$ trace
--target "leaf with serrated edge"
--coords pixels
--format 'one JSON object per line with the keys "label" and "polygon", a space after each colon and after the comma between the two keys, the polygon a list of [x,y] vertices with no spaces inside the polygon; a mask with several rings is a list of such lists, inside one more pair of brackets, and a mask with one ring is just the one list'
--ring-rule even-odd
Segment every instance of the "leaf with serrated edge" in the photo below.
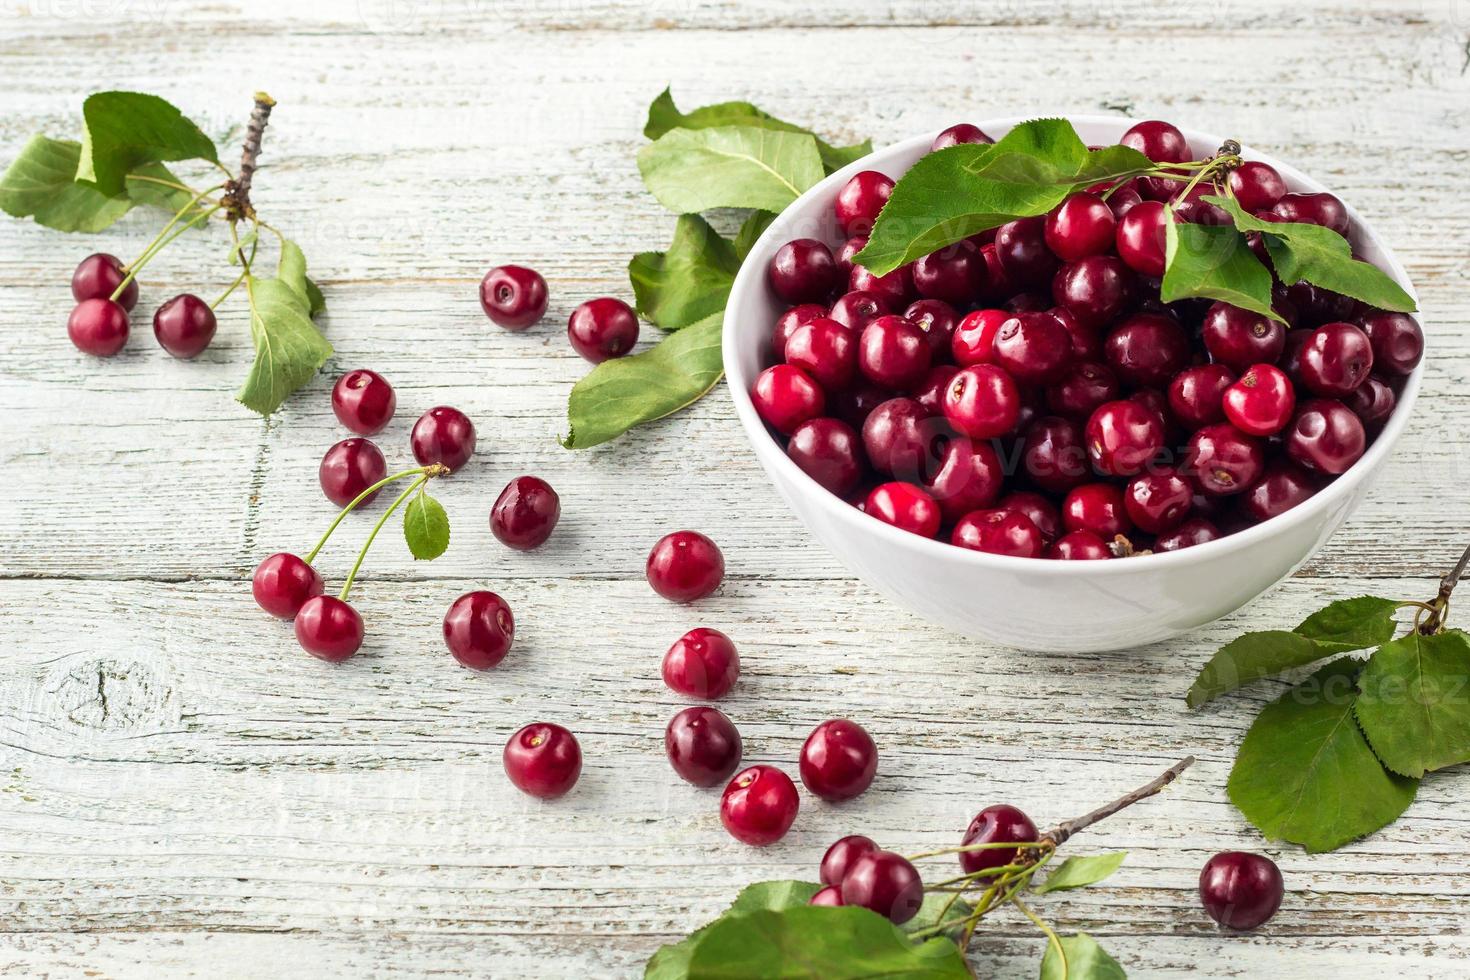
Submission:
{"label": "leaf with serrated edge", "polygon": [[1400,604],[1394,600],[1371,596],[1362,596],[1332,602],[1303,621],[1293,632],[1315,641],[1331,653],[1347,652],[1374,647],[1391,639],[1396,631],[1395,613]]}
{"label": "leaf with serrated edge", "polygon": [[125,195],[108,196],[91,185],[74,182],[81,147],[76,142],[55,140],[37,134],[30,140],[0,179],[0,209],[15,217],[33,217],[37,223],[64,232],[98,232],[110,226],[130,209],[132,201]]}
{"label": "leaf with serrated edge", "polygon": [[1042,883],[1033,889],[1037,894],[1083,887],[1102,881],[1114,873],[1122,864],[1126,857],[1126,852],[1113,852],[1104,854],[1069,857],[1050,873]]}
{"label": "leaf with serrated edge", "polygon": [[113,91],[96,93],[86,99],[83,106],[85,132],[76,179],[96,185],[103,193],[114,195],[124,191],[124,176],[142,165],[155,162],[199,159],[217,161],[217,151],[211,140],[176,108],[162,98],[142,93]]}
{"label": "leaf with serrated edge", "polygon": [[675,129],[638,151],[638,167],[648,189],[665,207],[677,213],[695,213],[721,207],[752,208],[778,212],[825,176],[814,138],[806,134],[777,131],[747,126],[695,130]]}
{"label": "leaf with serrated edge", "polygon": [[1059,938],[1065,955],[1065,962],[1053,943],[1048,942],[1043,957],[1040,970],[1040,980],[1126,980],[1126,973],[1120,964],[1086,933],[1079,933],[1073,936]]}
{"label": "leaf with serrated edge", "polygon": [[654,347],[639,354],[611,359],[598,365],[573,388],[568,405],[569,433],[562,443],[568,449],[583,449],[606,442],[635,426],[667,416],[695,402],[716,385],[722,375],[721,332],[723,312],[672,333]]}
{"label": "leaf with serrated edge", "polygon": [[1303,845],[1310,852],[1330,851],[1383,827],[1401,815],[1414,798],[1418,782],[1390,772],[1377,758],[1353,716],[1358,695],[1354,682],[1361,664],[1346,656],[1328,664],[1262,710],[1242,742],[1226,787],[1230,800],[1269,839],[1282,839]]}
{"label": "leaf with serrated edge", "polygon": [[732,244],[721,236],[698,214],[686,214],[678,219],[672,241],[666,252],[645,252],[637,255],[629,262],[628,273],[639,313],[662,329],[676,330],[722,311],[741,263]]}
{"label": "leaf with serrated edge", "polygon": [[251,279],[247,289],[251,307],[250,322],[256,357],[246,381],[237,394],[237,399],[248,408],[262,415],[269,415],[276,411],[289,395],[309,381],[332,354],[333,348],[306,315],[298,295],[288,286],[276,279]]}
{"label": "leaf with serrated edge", "polygon": [[1470,761],[1470,645],[1464,632],[1453,630],[1427,637],[1415,632],[1380,646],[1372,655],[1359,678],[1360,693],[1356,705],[1357,719],[1374,751],[1385,766],[1402,775],[1417,778],[1428,772]]}
{"label": "leaf with serrated edge", "polygon": [[1388,274],[1370,263],[1352,258],[1349,241],[1331,229],[1308,223],[1279,223],[1264,221],[1244,211],[1233,198],[1206,195],[1203,200],[1224,208],[1242,232],[1255,231],[1263,234],[1267,251],[1280,279],[1288,284],[1303,280],[1385,310],[1414,313],[1417,309],[1412,297]]}
{"label": "leaf with serrated edge", "polygon": [[732,101],[700,107],[686,114],[679,111],[667,87],[650,105],[644,135],[654,141],[674,128],[699,129],[721,126],[742,125],[781,131],[814,135],[825,171],[830,173],[872,152],[871,140],[845,147],[835,147],[815,135],[811,130],[780,120],[748,102]]}
{"label": "leaf with serrated edge", "polygon": [[432,560],[441,556],[447,549],[450,539],[450,527],[446,511],[438,501],[421,490],[405,506],[403,520],[404,537],[414,560]]}
{"label": "leaf with serrated edge", "polygon": [[1179,221],[1171,205],[1166,210],[1166,266],[1160,289],[1162,301],[1167,302],[1196,297],[1220,301],[1285,322],[1272,306],[1272,276],[1250,249],[1241,233],[1232,227],[1195,224]]}
{"label": "leaf with serrated edge", "polygon": [[306,274],[306,261],[303,252],[295,242],[289,239],[281,239],[277,271],[277,278],[291,289],[299,298],[303,307],[309,316],[314,316],[325,308],[320,292]]}
{"label": "leaf with serrated edge", "polygon": [[[722,917],[762,910],[775,910],[803,906],[822,888],[820,884],[795,880],[775,880],[754,883],[744,887]],[[671,980],[687,976],[689,958],[698,939],[709,927],[710,923],[692,933],[680,942],[666,945],[657,950],[646,966],[645,980]]]}
{"label": "leaf with serrated edge", "polygon": [[1312,640],[1290,631],[1275,630],[1247,633],[1237,637],[1218,650],[1196,677],[1186,696],[1188,707],[1196,708],[1254,681],[1294,668],[1302,667],[1340,652],[1334,649],[1322,647]]}

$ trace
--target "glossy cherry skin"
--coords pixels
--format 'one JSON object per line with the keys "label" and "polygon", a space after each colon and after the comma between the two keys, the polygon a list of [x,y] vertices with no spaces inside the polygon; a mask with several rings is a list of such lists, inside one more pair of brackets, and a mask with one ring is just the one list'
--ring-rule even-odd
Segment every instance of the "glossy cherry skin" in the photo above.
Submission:
{"label": "glossy cherry skin", "polygon": [[582,768],[582,754],[578,741],[570,731],[562,726],[547,722],[534,722],[523,727],[513,734],[506,744],[502,756],[503,766],[512,783],[525,794],[542,799],[555,799],[568,793],[577,782]]}
{"label": "glossy cherry skin", "polygon": [[979,309],[966,314],[957,325],[951,340],[951,355],[960,367],[993,362],[995,336],[1003,324],[1013,316],[1008,311],[997,309]]}
{"label": "glossy cherry skin", "polygon": [[861,171],[850,179],[839,192],[834,204],[834,213],[839,225],[847,236],[869,233],[880,211],[892,193],[894,181],[883,174],[873,171]]}
{"label": "glossy cherry skin", "polygon": [[923,902],[924,890],[920,875],[909,861],[894,852],[878,850],[858,858],[847,872],[840,887],[843,906],[861,906],[884,916],[897,925],[906,922],[917,914]]}
{"label": "glossy cherry skin", "polygon": [[929,413],[939,416],[943,415],[943,400],[947,389],[961,369],[952,364],[942,363],[932,365],[921,381],[911,389],[911,397],[921,405]]}
{"label": "glossy cherry skin", "polygon": [[906,265],[880,276],[860,265],[854,265],[849,274],[847,285],[848,291],[867,292],[881,297],[888,307],[895,310],[903,308],[916,298],[912,277],[912,265]]}
{"label": "glossy cherry skin", "polygon": [[1396,403],[1396,396],[1392,388],[1378,378],[1371,376],[1343,401],[1360,418],[1369,434],[1377,432],[1392,413]]}
{"label": "glossy cherry skin", "polygon": [[847,239],[839,249],[834,258],[839,276],[839,283],[849,281],[853,269],[855,256],[865,248],[868,242],[868,235],[857,235]]}
{"label": "glossy cherry skin", "polygon": [[1318,490],[1318,480],[1310,472],[1292,462],[1283,460],[1270,463],[1261,477],[1241,495],[1239,505],[1241,512],[1255,522],[1264,521],[1283,513],[1310,498]]}
{"label": "glossy cherry skin", "polygon": [[808,906],[827,907],[842,907],[844,904],[842,900],[840,888],[835,886],[825,886],[817,891],[807,902]]}
{"label": "glossy cherry skin", "polygon": [[824,884],[830,886],[840,886],[857,859],[881,849],[872,839],[862,835],[850,835],[839,839],[830,846],[824,854],[820,864],[819,880]]}
{"label": "glossy cherry skin", "polygon": [[945,417],[954,428],[965,435],[978,439],[989,439],[1006,434],[1014,428],[1020,416],[1020,393],[1014,381],[1007,372],[992,364],[979,364],[961,369],[950,382],[943,395],[942,406]]}
{"label": "glossy cherry skin", "polygon": [[1207,914],[1219,924],[1234,930],[1251,930],[1263,925],[1276,913],[1284,896],[1284,881],[1276,864],[1266,857],[1251,853],[1234,851],[1217,853],[1205,865],[1200,874],[1199,885],[1200,900]]}
{"label": "glossy cherry skin", "polygon": [[799,795],[794,784],[785,773],[769,765],[757,765],[740,772],[727,786],[722,796],[720,814],[722,823],[732,836],[744,843],[755,846],[767,846],[780,840],[794,823],[799,807]]}
{"label": "glossy cherry skin", "polygon": [[857,487],[863,475],[864,467],[860,437],[849,424],[834,418],[818,418],[807,421],[794,430],[786,447],[787,455],[808,475],[830,492],[844,497]]}
{"label": "glossy cherry skin", "polygon": [[1004,472],[999,456],[990,442],[957,437],[946,441],[940,455],[937,469],[932,478],[924,481],[924,488],[939,506],[944,521],[956,521],[970,511],[990,506],[998,497],[1004,482]]}
{"label": "glossy cherry skin", "polygon": [[1056,504],[1041,494],[1029,491],[1014,491],[1002,497],[996,505],[997,509],[1006,510],[1021,514],[1033,522],[1042,534],[1045,541],[1052,541],[1063,533],[1060,512]]}
{"label": "glossy cherry skin", "polygon": [[513,644],[515,629],[513,615],[509,606],[499,595],[488,591],[472,591],[457,598],[446,612],[442,626],[445,643],[455,660],[464,666],[476,670],[487,670],[496,666],[504,659]]}
{"label": "glossy cherry skin", "polygon": [[852,799],[866,791],[876,774],[878,762],[878,750],[872,738],[861,725],[846,719],[833,719],[820,723],[807,738],[801,750],[799,768],[802,781],[811,792],[829,802],[838,802]]}
{"label": "glossy cherry skin", "polygon": [[[71,284],[72,295],[79,303],[89,299],[109,299],[126,276],[120,259],[108,253],[95,253],[84,258],[75,269]],[[138,297],[138,283],[134,278],[119,296],[117,301],[125,311],[131,311],[135,307]]]}
{"label": "glossy cherry skin", "polygon": [[923,330],[902,316],[888,315],[869,323],[862,331],[859,338],[857,359],[859,369],[865,377],[877,384],[893,389],[907,389],[922,379],[932,361],[932,349]]}
{"label": "glossy cherry skin", "polygon": [[1045,558],[1053,560],[1111,560],[1114,556],[1107,542],[1099,536],[1089,531],[1079,530],[1064,535],[1048,546],[1044,554]]}
{"label": "glossy cherry skin", "polygon": [[1121,387],[1115,373],[1105,364],[1087,361],[1070,364],[1058,380],[1046,388],[1047,407],[1057,414],[1080,421],[1087,420],[1098,406],[1121,396]]}
{"label": "glossy cherry skin", "polygon": [[1134,525],[1147,533],[1157,534],[1171,530],[1183,522],[1191,510],[1194,489],[1190,482],[1174,470],[1163,470],[1137,475],[1126,486],[1123,493],[1123,504],[1128,517]]}
{"label": "glossy cherry skin", "polygon": [[1057,256],[1048,248],[1045,234],[1046,217],[1040,216],[1012,221],[997,227],[995,243],[997,257],[1008,281],[1014,286],[1022,289],[1044,285],[1050,281],[1058,266]]}
{"label": "glossy cherry skin", "polygon": [[502,544],[517,550],[532,550],[544,544],[550,537],[559,519],[560,513],[559,495],[547,482],[537,477],[527,475],[515,478],[506,485],[492,506],[490,520],[491,531]]}
{"label": "glossy cherry skin", "polygon": [[937,423],[920,403],[911,398],[895,398],[884,401],[869,414],[862,428],[863,445],[870,464],[881,473],[915,479],[930,472],[940,448],[940,441],[944,435],[941,423]]}
{"label": "glossy cherry skin", "polygon": [[462,468],[472,456],[476,445],[476,435],[474,425],[464,413],[452,407],[438,405],[424,413],[416,422],[411,430],[410,441],[412,452],[419,464],[425,466],[436,463],[446,466],[452,472]]}
{"label": "glossy cherry skin", "polygon": [[1128,318],[1109,334],[1104,344],[1105,360],[1125,383],[1162,388],[1170,383],[1173,377],[1187,366],[1191,353],[1189,337],[1177,321],[1168,316],[1150,313],[1140,313]]}
{"label": "glossy cherry skin", "polygon": [[[387,476],[386,460],[376,445],[365,438],[353,437],[339,442],[327,451],[319,466],[319,483],[326,497],[339,507],[344,507],[371,486]],[[363,506],[371,503],[381,491],[375,491],[361,502]]]}
{"label": "glossy cherry skin", "polygon": [[1285,326],[1280,322],[1260,314],[1222,302],[1215,302],[1206,312],[1201,328],[1201,338],[1212,360],[1239,372],[1254,364],[1275,364],[1283,352],[1286,336]]}
{"label": "glossy cherry skin", "polygon": [[1268,164],[1256,161],[1246,161],[1230,172],[1227,178],[1227,185],[1242,209],[1253,214],[1274,207],[1287,192],[1287,185],[1276,169]]}
{"label": "glossy cherry skin", "polygon": [[127,342],[130,326],[127,310],[117,303],[105,298],[93,298],[81,301],[70,314],[67,325],[69,339],[79,351],[98,357],[111,357],[120,352]]}
{"label": "glossy cherry skin", "polygon": [[158,343],[172,356],[182,359],[192,359],[209,347],[218,326],[214,312],[205,301],[194,295],[185,293],[166,301],[153,315],[153,330]]}
{"label": "glossy cherry skin", "polygon": [[303,603],[294,620],[294,632],[300,646],[314,657],[332,663],[342,662],[354,655],[361,646],[364,636],[364,625],[360,616],[352,606],[337,597],[325,595],[314,595]]}
{"label": "glossy cherry skin", "polygon": [[868,418],[876,408],[893,397],[893,393],[862,378],[850,389],[835,394],[830,405],[831,414],[861,432]]}
{"label": "glossy cherry skin", "polygon": [[825,408],[826,396],[822,387],[801,369],[788,364],[770,366],[759,374],[751,392],[753,405],[763,421],[783,434],[788,435],[805,422],[822,415]]}
{"label": "glossy cherry skin", "polygon": [[1166,214],[1164,204],[1158,201],[1144,201],[1128,211],[1117,223],[1115,241],[1117,254],[1128,267],[1145,276],[1161,277],[1165,269]]}
{"label": "glossy cherry skin", "polygon": [[1053,280],[1052,289],[1056,302],[1071,313],[1081,327],[1096,330],[1112,322],[1124,312],[1131,298],[1136,278],[1131,269],[1114,255],[1093,255],[1062,266]]}
{"label": "glossy cherry skin", "polygon": [[[1026,814],[1018,808],[1008,804],[995,804],[982,809],[971,821],[962,840],[962,845],[1007,843],[1028,844],[1036,842],[1039,836],[1036,826]],[[990,848],[964,851],[959,854],[960,865],[967,875],[1014,863],[1020,852],[1019,848]]]}
{"label": "glossy cherry skin", "polygon": [[288,553],[275,553],[262,560],[254,571],[252,578],[252,593],[257,604],[270,615],[287,620],[293,619],[308,599],[322,594],[324,590],[323,580],[313,567],[296,555]]}
{"label": "glossy cherry skin", "polygon": [[[1180,163],[1190,160],[1190,152],[1187,141],[1179,129],[1168,122],[1157,120],[1147,120],[1135,124],[1120,138],[1119,143],[1137,150],[1156,163]],[[1140,189],[1147,195],[1161,200],[1170,197],[1181,185],[1166,178],[1141,178],[1139,182]]]}
{"label": "glossy cherry skin", "polygon": [[944,130],[936,137],[931,146],[931,152],[956,145],[967,144],[990,144],[995,141],[978,127],[967,123],[959,123]]}
{"label": "glossy cherry skin", "polygon": [[1107,483],[1088,483],[1071,490],[1064,499],[1061,509],[1062,526],[1068,531],[1087,530],[1109,541],[1121,534],[1125,534],[1133,528],[1125,507],[1121,487]]}
{"label": "glossy cherry skin", "polygon": [[910,304],[902,315],[921,329],[929,340],[935,361],[950,356],[953,335],[961,317],[950,303],[939,299],[922,299]]}
{"label": "glossy cherry skin", "polygon": [[994,239],[995,231],[987,232],[989,242],[980,243],[981,254],[986,264],[986,291],[981,300],[992,306],[999,305],[1018,290],[1008,277],[1000,261]]}
{"label": "glossy cherry skin", "polygon": [[986,264],[978,246],[968,240],[962,240],[918,259],[913,265],[911,273],[914,289],[923,297],[963,305],[973,302],[984,290],[987,284]]}
{"label": "glossy cherry skin", "polygon": [[356,369],[341,376],[334,385],[331,400],[333,411],[339,422],[351,431],[361,435],[373,435],[385,428],[393,416],[396,408],[396,394],[387,380],[372,370]]}
{"label": "glossy cherry skin", "polygon": [[1087,423],[1084,434],[1089,458],[1100,473],[1113,476],[1130,476],[1139,472],[1162,451],[1164,444],[1164,425],[1158,415],[1139,403],[1129,400],[1116,400],[1100,406],[1093,412]]}
{"label": "glossy cherry skin", "polygon": [[725,714],[711,706],[693,706],[680,711],[668,723],[664,738],[666,754],[673,769],[684,780],[698,787],[713,787],[727,780],[739,765],[743,752],[742,740],[736,727]]}
{"label": "glossy cherry skin", "polygon": [[673,643],[663,658],[661,672],[665,685],[674,692],[701,700],[719,700],[732,689],[739,676],[740,660],[737,648],[729,637],[717,629],[701,627],[689,631]]}
{"label": "glossy cherry skin", "polygon": [[1176,375],[1169,385],[1167,398],[1171,415],[1180,425],[1191,431],[1225,421],[1223,402],[1225,391],[1235,382],[1235,375],[1227,365],[1215,363],[1188,368]]}
{"label": "glossy cherry skin", "polygon": [[639,321],[634,311],[624,301],[611,297],[599,297],[580,304],[569,317],[567,334],[572,347],[583,357],[594,364],[625,355],[632,349],[639,336]]}
{"label": "glossy cherry skin", "polygon": [[1164,424],[1166,445],[1174,445],[1182,436],[1182,428],[1171,410],[1168,397],[1157,389],[1141,388],[1132,392],[1127,398],[1143,405],[1158,416]]}
{"label": "glossy cherry skin", "polygon": [[1160,553],[1180,550],[1213,541],[1221,537],[1221,533],[1214,523],[1207,519],[1198,516],[1187,520],[1176,529],[1160,535],[1155,539],[1153,550]]}
{"label": "glossy cherry skin", "polygon": [[1284,221],[1314,224],[1329,228],[1344,237],[1348,234],[1350,223],[1346,208],[1339,199],[1329,193],[1287,193],[1270,209]]}
{"label": "glossy cherry skin", "polygon": [[1072,420],[1056,416],[1044,416],[1033,420],[1024,429],[1020,445],[1022,467],[1032,482],[1042,489],[1054,493],[1061,494],[1091,479],[1091,469],[1081,427]]}
{"label": "glossy cherry skin", "polygon": [[1291,459],[1310,470],[1335,475],[1343,473],[1362,456],[1366,445],[1366,431],[1359,417],[1341,402],[1327,399],[1312,399],[1300,405],[1295,417],[1283,436],[1286,452]]}
{"label": "glossy cherry skin", "polygon": [[1373,350],[1368,334],[1346,321],[1323,324],[1312,332],[1299,352],[1298,376],[1303,386],[1316,395],[1323,397],[1341,397],[1351,393],[1367,378],[1374,364]]}
{"label": "glossy cherry skin", "polygon": [[1282,370],[1266,363],[1251,367],[1225,391],[1222,402],[1225,414],[1230,423],[1248,435],[1269,436],[1281,431],[1291,419],[1295,408],[1295,390],[1291,381]]}
{"label": "glossy cherry skin", "polygon": [[779,361],[784,361],[786,344],[791,334],[802,324],[818,318],[827,316],[828,311],[825,306],[818,304],[800,304],[785,311],[777,319],[773,328],[772,342],[775,358]]}
{"label": "glossy cherry skin", "polygon": [[1091,255],[1099,255],[1109,251],[1114,246],[1116,218],[1108,205],[1098,195],[1080,191],[1069,196],[1047,216],[1044,231],[1047,245],[1056,256],[1066,262],[1072,262]]}
{"label": "glossy cherry skin", "polygon": [[785,347],[785,362],[802,370],[827,392],[838,392],[850,387],[857,373],[858,335],[837,321],[821,316],[797,327],[788,337]]}
{"label": "glossy cherry skin", "polygon": [[839,286],[841,279],[837,263],[827,246],[822,242],[812,239],[796,239],[783,244],[771,259],[767,269],[767,279],[773,291],[785,302],[793,304],[824,301]]}
{"label": "glossy cherry skin", "polygon": [[892,312],[887,301],[879,295],[861,290],[847,292],[833,304],[828,315],[833,319],[859,334],[873,321]]}
{"label": "glossy cherry skin", "polygon": [[1067,330],[1056,318],[1045,312],[1016,314],[1004,322],[996,333],[993,345],[993,363],[1003,369],[1017,381],[1024,384],[1048,384],[1059,379],[1072,359],[1072,340]]}
{"label": "glossy cherry skin", "polygon": [[1241,493],[1264,472],[1264,453],[1260,442],[1228,423],[1203,427],[1190,438],[1185,454],[1184,469],[1207,495],[1223,496]]}
{"label": "glossy cherry skin", "polygon": [[932,539],[938,532],[941,522],[941,511],[936,501],[924,490],[913,484],[895,481],[879,485],[871,490],[865,503],[865,513],[895,527]]}
{"label": "glossy cherry skin", "polygon": [[708,596],[718,588],[722,580],[725,568],[723,556],[717,545],[707,536],[693,530],[682,530],[665,535],[653,546],[646,563],[646,578],[656,592],[665,598],[677,602],[689,602]]}
{"label": "glossy cherry skin", "polygon": [[1039,558],[1043,555],[1045,540],[1043,534],[1032,519],[1017,510],[997,508],[973,511],[961,518],[956,524],[951,536],[951,544],[971,550],[1006,556],[1026,558]]}
{"label": "glossy cherry skin", "polygon": [[548,305],[548,291],[546,282],[540,274],[531,269],[515,265],[505,265],[490,269],[482,279],[479,289],[479,298],[483,311],[495,323],[505,329],[513,331],[525,330],[541,319]]}
{"label": "glossy cherry skin", "polygon": [[1424,344],[1422,329],[1412,317],[1401,313],[1377,312],[1364,317],[1359,322],[1359,326],[1370,340],[1375,370],[1393,376],[1405,376],[1412,372],[1422,359]]}

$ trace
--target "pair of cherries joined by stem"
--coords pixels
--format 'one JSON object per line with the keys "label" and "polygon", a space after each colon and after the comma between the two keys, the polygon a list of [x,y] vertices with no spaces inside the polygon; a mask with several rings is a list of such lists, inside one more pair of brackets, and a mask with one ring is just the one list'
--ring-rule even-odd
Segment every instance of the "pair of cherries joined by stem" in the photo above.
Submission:
{"label": "pair of cherries joined by stem", "polygon": [[[149,257],[148,253],[131,266],[125,266],[115,255],[96,253],[83,259],[74,272],[71,285],[72,294],[77,303],[68,319],[68,337],[80,351],[98,357],[113,357],[126,345],[130,332],[130,315],[140,295],[135,276]],[[217,327],[215,308],[224,296],[209,304],[194,294],[184,293],[170,299],[159,307],[153,317],[154,334],[159,344],[173,357],[191,359],[202,353],[213,340]]]}

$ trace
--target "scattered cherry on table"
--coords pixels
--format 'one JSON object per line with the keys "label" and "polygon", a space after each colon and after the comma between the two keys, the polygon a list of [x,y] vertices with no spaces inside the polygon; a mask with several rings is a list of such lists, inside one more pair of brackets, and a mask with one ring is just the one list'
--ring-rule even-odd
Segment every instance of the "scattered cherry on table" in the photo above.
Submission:
{"label": "scattered cherry on table", "polygon": [[493,535],[503,544],[517,550],[532,550],[539,547],[548,540],[558,522],[560,514],[560,499],[555,490],[545,481],[535,476],[525,475],[511,480],[500,493],[491,509],[490,523]]}
{"label": "scattered cherry on table", "polygon": [[217,322],[214,310],[203,300],[194,294],[184,293],[172,298],[159,307],[153,318],[153,329],[157,342],[172,356],[182,359],[192,359],[207,349],[216,334]]}
{"label": "scattered cherry on table", "polygon": [[699,627],[687,632],[670,646],[661,663],[661,676],[669,689],[683,695],[704,700],[718,700],[730,692],[739,677],[740,660],[736,644],[724,633],[715,628]]}
{"label": "scattered cherry on table", "polygon": [[411,430],[410,441],[414,457],[423,467],[437,463],[448,468],[451,473],[463,467],[473,455],[476,443],[475,427],[469,418],[458,409],[447,406],[438,406],[428,410],[416,422]]}
{"label": "scattered cherry on table", "polygon": [[712,787],[727,780],[740,763],[743,749],[741,737],[735,725],[724,713],[711,706],[693,706],[680,711],[668,723],[665,734],[665,751],[671,765],[680,778],[698,787]]}
{"label": "scattered cherry on table", "polygon": [[355,369],[341,376],[334,384],[331,401],[334,414],[340,423],[353,432],[366,436],[378,433],[392,420],[396,407],[396,395],[391,385],[382,375],[368,369]]}
{"label": "scattered cherry on table", "polygon": [[693,530],[681,530],[665,535],[651,549],[645,568],[646,577],[652,587],[663,597],[676,602],[690,602],[712,594],[721,584],[725,568],[723,553],[709,537]]}
{"label": "scattered cherry on table", "polygon": [[722,796],[720,810],[721,821],[731,835],[742,842],[754,846],[767,846],[780,840],[795,821],[799,808],[799,795],[791,779],[781,770],[769,765],[755,765],[737,774],[726,787]]}
{"label": "scattered cherry on table", "polygon": [[878,750],[872,738],[862,726],[847,719],[833,719],[820,723],[808,737],[801,750],[799,771],[802,781],[812,793],[830,802],[846,801],[862,794],[871,784],[877,770]]}
{"label": "scattered cherry on table", "polygon": [[502,756],[503,766],[511,782],[524,793],[542,799],[554,799],[563,796],[575,786],[582,770],[582,755],[579,743],[573,734],[563,726],[547,722],[533,722],[516,731],[506,743]]}
{"label": "scattered cherry on table", "polygon": [[548,304],[548,290],[546,281],[540,274],[529,268],[516,265],[504,265],[489,269],[479,285],[479,299],[485,314],[498,325],[510,331],[523,331],[542,319]]}
{"label": "scattered cherry on table", "polygon": [[445,643],[455,660],[464,666],[476,670],[488,670],[502,662],[512,646],[515,632],[514,617],[508,604],[496,593],[480,590],[461,595],[451,604],[444,617],[442,627]]}

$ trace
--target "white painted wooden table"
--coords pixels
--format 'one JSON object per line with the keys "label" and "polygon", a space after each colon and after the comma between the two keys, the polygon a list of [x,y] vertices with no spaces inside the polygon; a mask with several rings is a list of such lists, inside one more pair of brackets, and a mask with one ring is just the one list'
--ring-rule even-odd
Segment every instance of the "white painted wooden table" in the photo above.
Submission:
{"label": "white painted wooden table", "polygon": [[[841,833],[863,831],[904,852],[950,844],[980,805],[1007,799],[1047,822],[1088,810],[1192,751],[1201,761],[1174,790],[1078,838],[1075,848],[1128,848],[1130,860],[1108,886],[1045,905],[1062,929],[1094,932],[1135,976],[1441,976],[1470,974],[1470,783],[1461,772],[1427,778],[1408,816],[1374,837],[1324,857],[1264,845],[1226,800],[1223,786],[1239,736],[1276,684],[1191,715],[1181,699],[1193,670],[1232,631],[1289,624],[1322,600],[1361,593],[1425,595],[1470,532],[1470,330],[1466,6],[1462,0],[1313,0],[847,3],[823,13],[781,2],[383,0],[188,4],[166,0],[5,0],[0,5],[0,158],[8,161],[33,131],[75,135],[83,93],[104,86],[160,92],[233,148],[256,88],[279,99],[255,193],[260,212],[298,238],[329,296],[333,365],[268,423],[232,401],[249,356],[246,324],[234,305],[213,348],[196,364],[164,357],[139,316],[127,352],[104,363],[77,354],[64,336],[72,265],[93,248],[135,254],[156,225],[135,216],[96,241],[5,220],[0,231],[0,972],[8,976],[631,976],[657,946],[712,917],[746,880],[813,875],[822,847]],[[586,370],[559,327],[580,299],[626,292],[626,258],[665,244],[674,220],[643,192],[633,162],[647,102],[670,81],[682,105],[741,97],[840,138],[881,142],[982,115],[1071,110],[1163,116],[1258,143],[1331,181],[1388,234],[1421,290],[1434,355],[1419,415],[1368,505],[1300,575],[1242,612],[1181,642],[1093,657],[1032,656],[965,641],[919,622],[849,577],[794,523],[754,465],[722,391],[681,417],[582,455],[557,447],[568,386]],[[380,440],[393,462],[407,460],[407,428],[422,409],[445,402],[469,411],[481,429],[475,462],[439,489],[456,525],[450,553],[418,566],[392,536],[371,560],[357,599],[370,628],[365,652],[337,669],[310,659],[251,603],[247,573],[270,550],[307,548],[332,512],[315,485],[320,453],[342,435],[327,402],[331,377],[356,365],[378,368],[398,386],[399,416]],[[727,629],[742,646],[747,672],[725,707],[746,735],[749,760],[790,765],[814,722],[845,713],[868,725],[882,747],[881,776],[862,800],[836,808],[808,799],[793,833],[765,851],[736,845],[718,825],[717,794],[680,784],[663,760],[661,729],[678,704],[660,684],[657,660],[673,637],[699,623]],[[1207,855],[1230,846],[1267,850],[1282,864],[1290,888],[1281,914],[1257,935],[1221,936],[1197,908],[1194,879]],[[587,767],[572,797],[542,805],[511,790],[498,762],[507,733],[533,718],[561,721],[581,736]],[[688,609],[657,599],[640,576],[651,541],[683,525],[706,530],[724,546],[730,571],[721,595]],[[456,594],[488,586],[509,599],[521,627],[511,659],[483,676],[457,667],[442,648],[437,621]],[[546,549],[520,556],[494,543],[485,516],[506,479],[537,472],[561,490],[565,518]],[[490,328],[474,300],[477,277],[502,260],[540,268],[554,294],[544,325],[519,336]],[[147,270],[141,310],[182,289],[217,290],[225,242],[218,235],[177,248]],[[973,950],[979,976],[1031,977],[1042,943],[1002,915],[984,925]],[[355,519],[321,565],[339,581],[366,526]]]}

